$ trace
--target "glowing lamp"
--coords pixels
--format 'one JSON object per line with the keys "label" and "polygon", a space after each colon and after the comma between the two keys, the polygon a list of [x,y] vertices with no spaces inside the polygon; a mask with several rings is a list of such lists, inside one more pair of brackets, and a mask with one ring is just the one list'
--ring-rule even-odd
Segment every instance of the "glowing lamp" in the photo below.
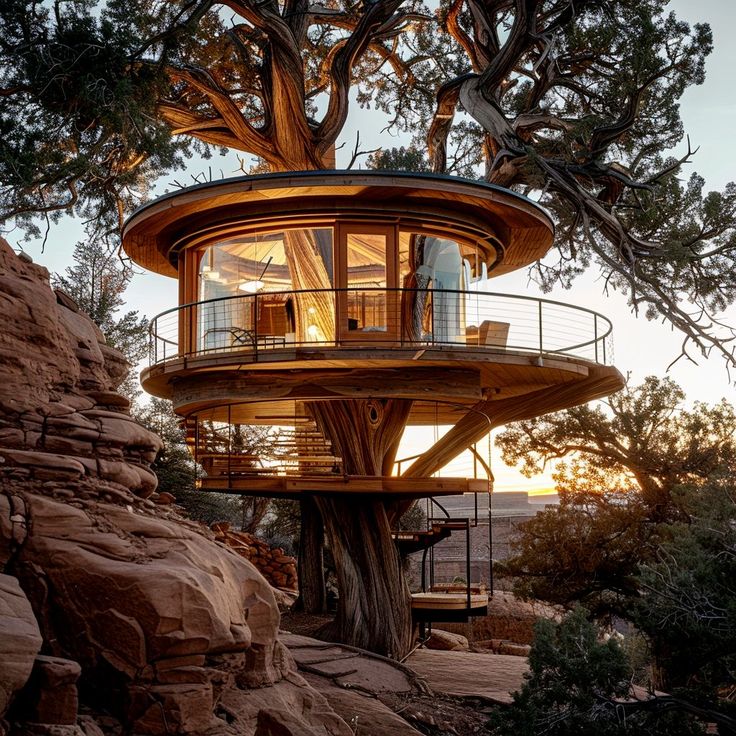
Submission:
{"label": "glowing lamp", "polygon": [[244,292],[253,294],[259,291],[264,288],[265,284],[262,280],[258,279],[258,280],[245,281],[239,285],[238,289]]}

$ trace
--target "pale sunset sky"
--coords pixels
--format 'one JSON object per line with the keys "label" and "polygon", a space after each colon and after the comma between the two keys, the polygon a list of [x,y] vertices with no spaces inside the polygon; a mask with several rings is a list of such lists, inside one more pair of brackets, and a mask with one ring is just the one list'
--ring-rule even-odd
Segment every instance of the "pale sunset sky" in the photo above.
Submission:
{"label": "pale sunset sky", "polygon": [[[736,63],[736,47],[729,35],[736,18],[736,7],[728,0],[676,0],[669,5],[683,19],[692,23],[701,21],[710,23],[714,34],[714,51],[708,60],[706,84],[688,90],[682,102],[682,116],[693,147],[699,150],[692,163],[684,168],[683,178],[695,171],[705,177],[709,189],[721,188],[736,177],[734,132],[736,128],[736,97],[733,80]],[[682,337],[668,326],[632,316],[623,295],[605,296],[597,273],[591,273],[579,279],[571,290],[542,295],[523,272],[494,279],[489,286],[493,291],[542,296],[593,309],[607,316],[614,324],[614,364],[636,384],[648,374],[664,375],[670,362],[679,354]],[[689,401],[714,402],[724,397],[734,402],[734,388],[721,359],[696,357],[698,366],[681,359],[668,373],[686,390]],[[68,218],[51,230],[44,253],[39,242],[21,243],[21,235],[15,232],[3,234],[15,248],[21,245],[36,261],[52,271],[62,271],[69,263],[74,244],[84,235],[78,221]],[[128,309],[136,309],[150,317],[177,304],[177,293],[175,280],[151,274],[136,275],[126,294]],[[356,105],[341,140],[346,144],[338,153],[338,166],[347,165],[358,129],[361,134],[361,148],[389,147],[405,144],[404,140],[379,133],[382,125],[376,113],[359,109]],[[552,489],[552,482],[548,474],[527,479],[501,463],[498,451],[493,451],[493,468],[496,478],[495,491]],[[236,158],[215,156],[211,161],[192,165],[192,172],[206,171],[211,165],[214,178],[238,175]],[[156,194],[163,193],[174,178],[183,183],[194,183],[187,173],[178,172],[157,182]],[[466,460],[447,470],[446,475],[466,475],[473,465]],[[736,307],[728,311],[727,322],[736,323]],[[674,153],[680,156],[687,149],[684,141]],[[410,440],[406,444],[407,456],[417,444]],[[431,432],[424,436],[422,444],[431,439]]]}

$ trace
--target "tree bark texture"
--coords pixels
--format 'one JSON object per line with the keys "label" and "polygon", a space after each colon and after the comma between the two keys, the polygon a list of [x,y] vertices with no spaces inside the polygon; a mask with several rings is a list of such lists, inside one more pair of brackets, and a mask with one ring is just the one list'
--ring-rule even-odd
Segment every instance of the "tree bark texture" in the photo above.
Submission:
{"label": "tree bark texture", "polygon": [[[335,563],[340,597],[338,604],[335,635],[340,641],[398,659],[410,649],[412,635],[411,598],[404,577],[397,548],[391,536],[391,525],[397,512],[397,505],[385,499],[353,494],[316,498]],[[400,400],[340,400],[309,403],[309,410],[326,438],[330,440],[335,454],[342,457],[345,474],[378,476],[389,473],[411,406],[411,401]]]}
{"label": "tree bark texture", "polygon": [[381,500],[367,497],[323,496],[316,499],[324,520],[326,532],[334,558],[338,582],[339,596],[335,636],[339,641],[394,658],[400,658],[409,651],[412,639],[411,598],[405,581],[397,548],[392,538],[387,507]]}
{"label": "tree bark texture", "polygon": [[306,405],[324,436],[329,440],[336,455],[342,457],[345,475],[379,476],[390,473],[389,459],[406,425],[412,402],[404,399],[361,399],[357,400],[340,400],[311,402]]}
{"label": "tree bark texture", "polygon": [[[297,292],[309,290],[303,293],[295,293],[297,324],[297,341],[302,342],[330,342],[335,340],[335,294],[331,290],[333,286],[332,274],[328,270],[329,259],[326,264],[325,244],[317,242],[317,238],[314,234],[304,230],[286,230],[284,234],[285,254],[290,273],[293,289]],[[327,257],[331,260],[331,251]]]}
{"label": "tree bark texture", "polygon": [[304,494],[300,502],[301,520],[301,525],[298,560],[299,597],[295,604],[295,609],[314,614],[324,613],[326,609],[326,592],[324,574],[324,557],[323,553],[324,537],[324,529],[320,512],[313,498]]}

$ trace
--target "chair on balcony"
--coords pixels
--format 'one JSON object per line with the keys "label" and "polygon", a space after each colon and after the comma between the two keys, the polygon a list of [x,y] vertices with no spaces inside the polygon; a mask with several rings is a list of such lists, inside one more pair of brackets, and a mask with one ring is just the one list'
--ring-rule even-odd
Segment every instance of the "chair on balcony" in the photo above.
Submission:
{"label": "chair on balcony", "polygon": [[472,325],[468,325],[465,332],[466,336],[466,344],[493,347],[506,347],[510,323],[486,320],[481,323],[479,327]]}
{"label": "chair on balcony", "polygon": [[237,327],[233,327],[230,329],[231,337],[231,346],[253,346],[255,343],[255,334],[252,330],[248,330]]}
{"label": "chair on balcony", "polygon": [[219,349],[233,347],[254,346],[255,342],[255,336],[253,331],[234,326],[229,327],[211,328],[204,333],[204,342],[208,349]]}

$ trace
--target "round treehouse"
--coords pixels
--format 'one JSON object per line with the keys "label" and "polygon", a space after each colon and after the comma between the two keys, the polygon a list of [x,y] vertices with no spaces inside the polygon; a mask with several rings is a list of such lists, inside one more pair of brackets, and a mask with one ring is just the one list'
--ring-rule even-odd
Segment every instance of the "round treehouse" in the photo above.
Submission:
{"label": "round treehouse", "polygon": [[[491,427],[575,405],[616,391],[624,382],[616,369],[609,366],[611,325],[606,318],[587,308],[491,290],[491,280],[541,259],[553,243],[554,227],[546,212],[530,200],[493,185],[442,176],[404,173],[335,171],[292,173],[245,177],[191,187],[156,200],[136,211],[124,226],[123,248],[140,267],[179,279],[179,304],[152,321],[150,365],[141,378],[146,391],[172,400],[187,429],[187,441],[202,471],[201,488],[265,496],[308,496],[317,502],[332,548],[352,559],[352,572],[338,573],[342,598],[351,598],[356,576],[363,578],[352,607],[371,607],[364,590],[381,587],[373,569],[385,562],[393,521],[418,497],[488,490],[488,480],[436,477],[437,471],[488,433]],[[397,463],[397,449],[406,426],[450,424],[452,428],[409,462]],[[391,652],[402,646],[371,646]],[[404,595],[401,585],[386,595]]]}

